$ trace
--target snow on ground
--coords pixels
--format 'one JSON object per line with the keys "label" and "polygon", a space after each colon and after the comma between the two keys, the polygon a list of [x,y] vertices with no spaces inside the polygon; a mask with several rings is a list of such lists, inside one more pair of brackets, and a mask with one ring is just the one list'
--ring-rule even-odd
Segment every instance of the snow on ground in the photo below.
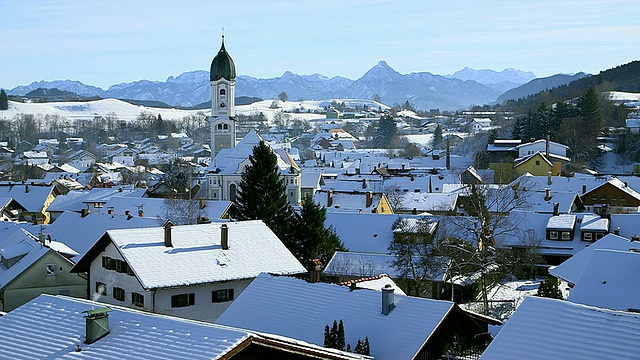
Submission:
{"label": "snow on ground", "polygon": [[640,93],[621,92],[619,91],[613,91],[609,93],[610,100],[615,101],[640,101]]}
{"label": "snow on ground", "polygon": [[[170,108],[158,108],[135,105],[116,99],[103,99],[94,101],[76,102],[23,103],[10,101],[8,110],[0,111],[0,118],[12,119],[16,114],[55,115],[64,117],[70,120],[90,120],[97,116],[105,116],[110,113],[115,113],[120,120],[131,121],[137,119],[141,112],[147,112],[155,115],[160,114],[164,120],[178,119],[199,113],[210,115],[210,109],[186,110]],[[327,100],[283,101],[277,101],[279,108],[270,108],[275,100],[264,100],[248,105],[236,106],[236,114],[247,114],[263,112],[271,121],[277,112],[283,110],[289,113],[291,119],[317,120],[327,118],[324,114],[313,113],[322,111],[326,106],[330,106],[333,101],[340,103],[344,102],[346,106],[367,106],[374,109],[382,108],[389,109],[386,105],[371,100],[361,99],[329,99]]]}

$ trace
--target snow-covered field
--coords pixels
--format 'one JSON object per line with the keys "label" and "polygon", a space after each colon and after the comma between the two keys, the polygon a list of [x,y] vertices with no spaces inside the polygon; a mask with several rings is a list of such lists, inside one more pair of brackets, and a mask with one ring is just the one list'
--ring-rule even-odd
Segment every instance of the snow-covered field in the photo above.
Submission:
{"label": "snow-covered field", "polygon": [[[70,120],[89,120],[97,116],[104,116],[114,112],[120,120],[134,121],[143,111],[155,115],[160,114],[164,120],[180,119],[186,116],[201,113],[209,115],[211,111],[207,109],[199,110],[185,110],[169,108],[157,108],[135,105],[116,99],[103,99],[94,101],[76,102],[23,103],[10,101],[8,110],[0,111],[0,118],[11,119],[17,114],[56,115],[64,117]],[[294,101],[278,102],[279,109],[271,109],[273,100],[265,100],[248,105],[236,106],[236,114],[247,114],[263,112],[269,119],[273,119],[274,114],[282,110],[289,112],[292,119],[298,118],[305,120],[324,119],[326,115],[314,113],[331,104],[334,99],[322,100]],[[375,109],[379,107],[386,109],[390,107],[370,100],[356,99],[336,99],[337,102],[345,102],[346,106],[366,105]],[[294,113],[296,109],[300,111]]]}

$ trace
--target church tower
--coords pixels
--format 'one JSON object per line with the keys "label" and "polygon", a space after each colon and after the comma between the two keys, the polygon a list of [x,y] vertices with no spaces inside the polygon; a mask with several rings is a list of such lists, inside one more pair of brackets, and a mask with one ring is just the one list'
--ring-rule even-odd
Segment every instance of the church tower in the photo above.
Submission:
{"label": "church tower", "polygon": [[234,63],[231,57],[225,49],[224,38],[223,34],[221,48],[211,63],[210,74],[210,81],[212,93],[212,104],[210,121],[211,129],[211,162],[213,168],[214,164],[214,159],[221,149],[229,149],[234,148],[236,143],[235,96],[236,71]]}

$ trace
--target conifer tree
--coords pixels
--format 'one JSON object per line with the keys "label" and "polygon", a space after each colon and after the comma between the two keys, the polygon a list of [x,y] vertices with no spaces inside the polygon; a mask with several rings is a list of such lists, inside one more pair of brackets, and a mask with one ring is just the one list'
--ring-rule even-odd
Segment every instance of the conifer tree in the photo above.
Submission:
{"label": "conifer tree", "polygon": [[330,333],[330,329],[328,325],[325,326],[324,337],[324,347],[328,347],[327,348],[331,347],[331,342],[330,344],[331,338]]}
{"label": "conifer tree", "polygon": [[326,213],[326,209],[313,201],[312,196],[305,196],[302,203],[300,214],[296,216],[295,236],[296,240],[296,244],[291,251],[296,257],[304,259],[305,264],[310,263],[310,260],[319,259],[326,264],[333,255],[336,250],[342,251],[346,250],[332,227],[325,228]]}
{"label": "conifer tree", "polygon": [[432,147],[435,149],[439,148],[442,144],[443,142],[443,138],[442,125],[438,124],[435,129],[433,134],[434,136],[432,142]]}
{"label": "conifer tree", "polygon": [[537,296],[558,299],[563,299],[562,293],[559,287],[559,283],[557,278],[552,277],[548,277],[540,285],[537,292]]}
{"label": "conifer tree", "polygon": [[337,348],[338,340],[338,325],[336,320],[334,320],[333,323],[330,334],[330,343],[332,348]]}
{"label": "conifer tree", "polygon": [[0,90],[0,110],[7,110],[8,108],[8,98],[6,93],[4,90]]}
{"label": "conifer tree", "polygon": [[377,148],[384,149],[388,148],[397,132],[396,124],[394,118],[388,115],[380,118],[374,139],[374,146]]}
{"label": "conifer tree", "polygon": [[254,220],[258,219],[264,221],[286,246],[291,249],[293,245],[290,225],[294,219],[294,212],[287,198],[285,181],[280,175],[280,170],[277,165],[277,156],[265,142],[261,141],[253,150],[253,154],[248,157],[250,162],[243,171],[236,198],[236,208],[237,212],[235,217],[239,220]]}
{"label": "conifer tree", "polygon": [[345,338],[345,334],[344,325],[342,319],[339,322],[337,336],[336,348],[344,351],[346,339]]}

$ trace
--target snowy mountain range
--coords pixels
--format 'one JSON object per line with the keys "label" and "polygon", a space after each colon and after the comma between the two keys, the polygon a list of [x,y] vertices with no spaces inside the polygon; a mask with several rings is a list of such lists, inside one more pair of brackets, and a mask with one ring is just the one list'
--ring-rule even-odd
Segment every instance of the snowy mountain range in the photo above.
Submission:
{"label": "snowy mountain range", "polygon": [[[506,69],[500,72],[465,68],[451,75],[443,76],[425,72],[402,74],[394,70],[385,61],[380,61],[356,81],[338,76],[330,78],[320,74],[300,75],[287,71],[281,77],[262,79],[242,75],[237,77],[236,95],[274,99],[283,91],[287,93],[290,100],[308,99],[355,98],[372,99],[375,94],[379,95],[383,103],[389,104],[410,102],[420,109],[456,110],[494,102],[505,91],[524,84],[535,78],[535,74],[512,69]],[[24,95],[38,88],[56,88],[76,93],[84,97],[94,97],[160,101],[173,106],[190,106],[210,101],[209,72],[199,70],[184,73],[176,77],[170,76],[165,82],[144,80],[113,85],[106,90],[73,80],[39,81],[26,86],[19,86],[7,91],[9,95]]]}

